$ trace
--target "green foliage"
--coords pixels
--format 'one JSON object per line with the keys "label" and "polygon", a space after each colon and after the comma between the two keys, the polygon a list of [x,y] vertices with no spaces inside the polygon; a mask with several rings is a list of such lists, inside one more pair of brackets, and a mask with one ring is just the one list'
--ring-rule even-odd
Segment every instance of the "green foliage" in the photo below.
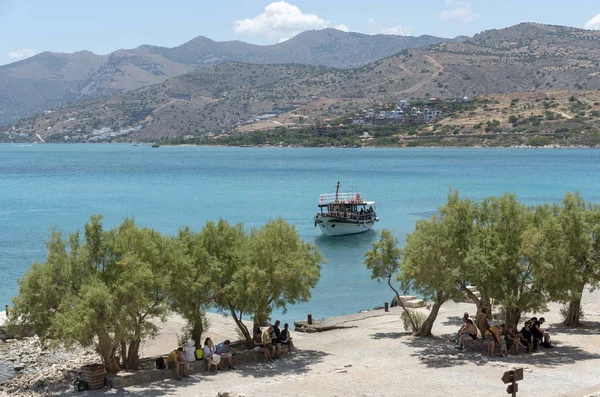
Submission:
{"label": "green foliage", "polygon": [[[45,263],[34,265],[20,281],[20,293],[14,300],[14,307],[9,322],[15,326],[32,329],[41,336],[60,339],[68,346],[77,343],[86,346],[94,346],[103,359],[108,371],[113,372],[119,370],[116,348],[120,347],[125,366],[137,366],[139,342],[157,332],[150,318],[164,318],[168,310],[166,299],[168,295],[167,269],[176,259],[168,240],[152,230],[138,228],[132,220],[127,219],[120,226],[109,231],[103,231],[100,216],[93,216],[85,226],[84,241],[80,241],[79,233],[72,234],[68,241],[64,241],[59,233],[53,232],[47,244],[48,254]],[[130,354],[125,351],[128,343]]]}
{"label": "green foliage", "polygon": [[550,145],[552,142],[550,138],[541,136],[537,136],[531,139],[530,139],[528,143],[530,146],[539,147]]}
{"label": "green foliage", "polygon": [[600,284],[600,207],[585,202],[578,193],[573,194],[567,193],[560,205],[555,205],[545,210],[553,216],[546,216],[540,232],[544,240],[544,249],[542,259],[546,271],[541,275],[552,300],[570,304],[565,317],[565,326],[577,326],[581,317],[581,300],[583,292],[586,286],[593,288]]}
{"label": "green foliage", "polygon": [[421,327],[425,320],[425,316],[422,312],[418,311],[402,311],[401,316],[403,327],[406,331],[415,332],[415,326],[417,330]]}
{"label": "green foliage", "polygon": [[460,295],[457,282],[461,277],[473,232],[473,204],[468,200],[460,199],[457,190],[449,193],[446,205],[440,208],[438,216],[434,216],[429,219],[417,221],[414,232],[408,235],[403,252],[403,259],[399,278],[405,290],[409,289],[418,293],[428,300],[433,302],[432,310],[416,334],[422,336],[429,336],[438,311],[442,304],[450,299],[457,299]]}
{"label": "green foliage", "polygon": [[398,246],[398,239],[394,237],[388,229],[383,229],[380,234],[380,240],[376,242],[372,243],[372,249],[366,252],[364,256],[364,263],[371,272],[371,278],[380,282],[384,280],[389,280],[399,271],[401,262],[402,252]]}

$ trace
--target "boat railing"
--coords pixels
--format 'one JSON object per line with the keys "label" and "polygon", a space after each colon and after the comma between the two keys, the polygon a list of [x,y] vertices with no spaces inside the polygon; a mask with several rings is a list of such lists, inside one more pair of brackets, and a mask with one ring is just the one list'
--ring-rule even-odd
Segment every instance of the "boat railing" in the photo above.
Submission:
{"label": "boat railing", "polygon": [[344,219],[348,219],[360,221],[369,221],[375,218],[376,216],[374,212],[370,213],[360,214],[348,212],[331,211],[331,212],[317,214],[316,217],[331,217]]}
{"label": "boat railing", "polygon": [[319,205],[334,203],[345,204],[360,204],[364,203],[364,197],[360,193],[352,192],[347,192],[343,193],[338,193],[336,202],[336,194],[334,193],[325,194],[321,194],[319,198]]}

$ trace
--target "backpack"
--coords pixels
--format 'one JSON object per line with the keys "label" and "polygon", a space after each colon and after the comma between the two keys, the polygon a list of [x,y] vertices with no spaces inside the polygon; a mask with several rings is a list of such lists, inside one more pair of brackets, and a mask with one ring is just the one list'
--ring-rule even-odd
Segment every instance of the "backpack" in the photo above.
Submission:
{"label": "backpack", "polygon": [[161,370],[166,368],[166,366],[164,358],[161,356],[156,359],[156,369],[161,369]]}
{"label": "backpack", "polygon": [[196,349],[195,354],[196,360],[202,360],[203,358],[203,349]]}

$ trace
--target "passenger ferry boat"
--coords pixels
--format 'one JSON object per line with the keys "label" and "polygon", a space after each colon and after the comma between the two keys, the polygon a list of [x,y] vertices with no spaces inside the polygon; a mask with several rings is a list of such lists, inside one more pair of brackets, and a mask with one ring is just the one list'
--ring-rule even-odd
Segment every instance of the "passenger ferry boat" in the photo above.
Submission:
{"label": "passenger ferry boat", "polygon": [[340,182],[338,181],[335,193],[320,195],[318,206],[321,211],[314,216],[314,223],[321,231],[325,236],[335,236],[355,234],[365,232],[371,229],[379,219],[376,215],[374,207],[375,201],[365,201],[363,197],[358,193],[354,192],[342,193],[339,192]]}

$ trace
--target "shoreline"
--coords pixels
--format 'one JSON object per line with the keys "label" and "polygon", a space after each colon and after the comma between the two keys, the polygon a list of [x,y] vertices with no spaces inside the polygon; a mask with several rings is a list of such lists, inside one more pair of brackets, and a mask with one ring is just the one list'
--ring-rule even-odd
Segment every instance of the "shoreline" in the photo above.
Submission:
{"label": "shoreline", "polygon": [[[223,148],[268,148],[291,149],[400,149],[404,150],[417,149],[541,149],[545,150],[556,149],[562,150],[591,149],[600,149],[600,145],[591,146],[589,145],[572,145],[564,146],[551,144],[543,146],[517,145],[505,146],[483,146],[479,145],[469,146],[396,146],[370,146],[350,147],[328,146],[308,146],[290,145],[286,146],[282,145],[216,145],[202,144],[161,144],[160,147],[195,147],[210,148],[214,147]],[[72,143],[58,142],[46,142],[40,145],[118,145],[132,146],[130,142],[76,142]],[[0,142],[0,144],[13,145],[25,144],[29,142]],[[145,143],[142,146],[150,146],[151,142]]]}
{"label": "shoreline", "polygon": [[[521,322],[533,316],[545,316],[548,321],[548,329],[557,348],[542,350],[535,354],[512,354],[506,357],[488,358],[482,341],[464,352],[455,349],[451,341],[460,325],[463,311],[474,315],[476,305],[465,302],[448,302],[441,307],[431,338],[415,338],[401,327],[400,308],[390,308],[390,312],[372,310],[343,318],[327,318],[331,322],[335,322],[342,327],[314,334],[291,331],[298,351],[274,363],[257,362],[239,365],[237,370],[211,374],[201,371],[182,383],[168,380],[128,387],[125,392],[140,395],[151,393],[179,395],[184,397],[212,396],[227,392],[230,397],[243,396],[260,396],[264,397],[317,395],[324,396],[354,395],[376,397],[383,396],[414,395],[414,385],[426,385],[418,392],[420,396],[436,396],[463,397],[467,390],[477,390],[476,395],[498,395],[503,393],[506,387],[500,380],[503,373],[516,367],[524,367],[524,379],[519,382],[519,393],[530,396],[596,396],[600,391],[597,369],[600,364],[600,292],[586,292],[582,301],[586,315],[581,328],[569,329],[561,326],[560,305],[552,302],[544,313],[526,313]],[[157,337],[145,343],[141,350],[143,356],[169,353],[177,343],[177,330],[183,320],[171,315],[160,329]],[[212,324],[205,336],[211,336],[216,344],[225,339],[235,340],[236,329],[231,319],[218,314],[209,314]],[[118,396],[123,390],[103,389],[87,393],[94,396]],[[64,392],[72,386],[63,384]],[[427,312],[425,307],[418,311]]]}

